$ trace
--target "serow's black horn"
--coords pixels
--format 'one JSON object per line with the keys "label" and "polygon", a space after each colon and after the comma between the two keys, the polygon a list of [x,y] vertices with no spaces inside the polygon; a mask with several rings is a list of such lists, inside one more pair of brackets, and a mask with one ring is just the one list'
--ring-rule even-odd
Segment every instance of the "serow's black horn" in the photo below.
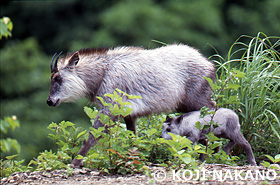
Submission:
{"label": "serow's black horn", "polygon": [[61,54],[62,54],[62,50],[58,55],[53,66],[53,63],[54,59],[57,53],[54,54],[52,58],[50,68],[51,66],[51,73],[55,73],[58,72],[57,65],[58,60]]}
{"label": "serow's black horn", "polygon": [[52,74],[53,72],[53,62],[55,57],[57,53],[55,53],[52,58],[50,66],[51,72]]}

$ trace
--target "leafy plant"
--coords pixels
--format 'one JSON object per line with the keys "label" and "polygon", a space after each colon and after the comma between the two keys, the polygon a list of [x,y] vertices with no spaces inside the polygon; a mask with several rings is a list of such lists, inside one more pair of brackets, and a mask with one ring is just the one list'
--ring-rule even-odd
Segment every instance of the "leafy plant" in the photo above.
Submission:
{"label": "leafy plant", "polygon": [[68,162],[71,158],[72,157],[62,151],[58,151],[57,153],[53,153],[52,150],[48,151],[47,150],[45,151],[40,153],[40,155],[35,159],[30,161],[29,166],[31,165],[35,165],[37,170],[43,171],[44,170],[50,170],[63,169],[67,169],[68,171],[72,171],[72,168],[68,166]]}
{"label": "leafy plant", "polygon": [[137,128],[137,137],[136,139],[138,148],[146,158],[148,162],[155,164],[159,164],[168,163],[172,158],[172,156],[170,152],[167,148],[165,144],[161,144],[163,143],[159,140],[161,134],[162,124],[165,120],[166,119],[166,115],[164,114],[160,114],[162,115],[153,115],[146,117],[142,117],[138,119]]}
{"label": "leafy plant", "polygon": [[[84,158],[84,164],[98,169],[107,173],[113,172],[122,174],[140,172],[145,169],[144,164],[144,160],[145,158],[143,154],[139,152],[137,147],[133,147],[137,144],[136,138],[133,132],[126,130],[121,122],[121,118],[130,115],[133,109],[128,106],[133,105],[128,101],[124,101],[122,97],[127,96],[128,100],[142,97],[129,95],[118,89],[111,94],[105,94],[104,97],[96,97],[99,99],[103,106],[107,108],[111,115],[117,118],[115,123],[110,116],[104,114],[97,110],[86,107],[84,110],[93,123],[98,118],[105,126],[97,129],[91,128],[91,132],[95,138],[102,136],[99,140],[97,145],[94,151],[90,152],[91,154]],[[106,101],[109,97],[112,103],[109,103]]]}
{"label": "leafy plant", "polygon": [[52,123],[47,128],[53,132],[48,135],[49,139],[50,137],[56,144],[56,152],[52,152],[52,150],[48,151],[41,152],[37,158],[30,161],[28,166],[34,165],[37,170],[48,170],[63,169],[67,169],[71,173],[71,169],[68,165],[76,155],[78,152],[86,135],[86,130],[79,127],[75,127],[75,124],[67,121],[62,121],[60,124]]}
{"label": "leafy plant", "polygon": [[[21,148],[17,140],[15,139],[9,138],[5,138],[7,137],[3,136],[7,134],[9,129],[10,129],[13,131],[16,129],[14,128],[20,127],[19,121],[18,121],[16,116],[11,116],[13,117],[4,117],[4,119],[1,119],[0,130],[1,135],[0,144],[1,144],[0,149],[1,153],[5,152],[9,152],[13,149],[16,150],[17,153],[20,153],[20,150]],[[2,154],[1,155],[2,157]]]}
{"label": "leafy plant", "polygon": [[20,154],[6,156],[4,160],[4,153],[11,153],[13,148],[17,153],[20,153],[21,147],[17,140],[15,139],[5,137],[10,129],[14,132],[15,128],[20,127],[20,124],[16,116],[11,116],[13,117],[4,117],[3,121],[1,118],[0,131],[1,135],[0,146],[1,155],[0,166],[0,170],[1,172],[0,177],[6,177],[13,173],[13,172],[20,171],[24,171],[28,169],[28,167],[21,164],[24,163],[24,160],[15,160],[15,158]]}
{"label": "leafy plant", "polygon": [[11,32],[13,28],[13,24],[9,17],[4,17],[0,19],[0,40],[1,40],[3,36],[7,38],[10,36],[10,37],[12,36]]}
{"label": "leafy plant", "polygon": [[[204,151],[205,157],[206,155],[205,159],[207,163],[217,163],[233,165],[235,166],[236,164],[234,161],[238,159],[238,157],[234,156],[231,157],[224,152],[223,150],[219,150],[221,146],[225,145],[225,139],[227,142],[227,139],[219,138],[215,136],[213,131],[210,131],[209,134],[205,135],[204,141],[203,141],[205,145],[199,145],[201,146],[201,150]],[[204,129],[208,129],[211,127],[215,128],[219,126],[220,125],[216,123],[212,120],[217,110],[209,110],[209,108],[203,107],[202,106],[200,118],[201,117],[205,117],[207,115],[211,115],[212,119],[207,123],[201,124],[198,120],[195,127],[201,131]]]}
{"label": "leafy plant", "polygon": [[[204,141],[206,142],[205,151],[207,157],[205,158],[207,163],[213,163],[226,164],[234,166],[238,165],[234,162],[238,159],[240,159],[236,156],[230,156],[226,154],[223,150],[220,150],[220,147],[224,145],[226,143],[222,141],[226,140],[216,137],[212,131],[205,137],[208,138]],[[204,149],[203,147],[202,151]]]}
{"label": "leafy plant", "polygon": [[[279,80],[280,82],[280,55],[278,49],[280,45],[280,37],[268,37],[262,33],[258,33],[257,37],[242,36],[236,40],[236,41],[230,48],[226,58],[224,58],[217,54],[212,56],[211,58],[217,57],[219,60],[214,60],[217,65],[217,78],[216,85],[222,87],[224,82],[229,81],[229,84],[236,84],[230,88],[224,88],[220,94],[218,87],[214,93],[221,97],[217,100],[217,105],[224,105],[224,106],[234,110],[239,116],[242,131],[245,137],[251,145],[254,151],[258,153],[271,153],[278,154],[280,149],[279,144],[280,123],[279,118],[280,114],[279,110],[280,104],[280,96],[279,91],[280,85]],[[250,41],[245,42],[241,40],[249,40]],[[238,78],[231,78],[232,75]],[[239,71],[236,76],[235,71]]]}
{"label": "leafy plant", "polygon": [[205,154],[205,151],[201,149],[201,146],[196,144],[196,145],[193,146],[191,141],[187,138],[184,136],[176,135],[172,133],[168,133],[171,135],[172,139],[173,140],[166,140],[162,138],[159,139],[161,143],[164,143],[168,145],[167,149],[168,148],[173,157],[173,158],[175,165],[171,165],[176,169],[180,169],[182,166],[180,165],[185,164],[186,166],[184,167],[190,167],[193,169],[197,169],[198,164],[195,160],[199,153],[200,154]]}
{"label": "leafy plant", "polygon": [[75,127],[75,124],[72,123],[68,121],[62,121],[60,124],[52,123],[47,128],[53,132],[48,135],[48,137],[54,140],[56,144],[56,148],[58,151],[62,151],[66,153],[71,156],[71,159],[75,157],[79,150],[86,135],[86,130],[85,130],[80,127]]}
{"label": "leafy plant", "polygon": [[[214,92],[213,94],[213,98],[216,103],[215,109],[211,110],[205,106],[201,108],[200,113],[200,118],[204,118],[206,116],[210,115],[212,119],[208,122],[202,124],[198,121],[195,126],[195,127],[201,131],[205,129],[215,128],[219,126],[219,124],[214,122],[213,119],[219,107],[223,107],[228,105],[239,104],[237,95],[231,95],[228,97],[226,97],[222,94],[226,91],[230,91],[232,92],[237,91],[240,86],[237,83],[239,80],[245,77],[245,74],[235,69],[232,69],[228,77],[216,84],[215,85],[210,78],[204,77],[209,83],[211,87]],[[205,135],[203,150],[205,151],[206,157],[206,163],[221,163],[233,165],[237,165],[234,161],[238,159],[238,157],[231,157],[221,150],[217,150],[223,145],[223,139],[218,138],[214,135],[213,131],[210,131],[209,134]],[[220,99],[223,101],[219,104]]]}
{"label": "leafy plant", "polygon": [[[278,154],[274,157],[273,157],[269,155],[264,155],[274,164],[276,164],[280,162],[280,154]],[[266,161],[264,161],[261,163],[260,164],[268,168],[276,169],[280,169],[275,166],[271,166],[271,163]]]}
{"label": "leafy plant", "polygon": [[0,178],[7,177],[13,173],[16,172],[20,171],[21,172],[31,169],[31,167],[23,165],[24,160],[15,160],[15,158],[19,155],[18,154],[16,155],[7,156],[6,159],[7,160],[1,159],[0,162],[1,167],[0,170]]}

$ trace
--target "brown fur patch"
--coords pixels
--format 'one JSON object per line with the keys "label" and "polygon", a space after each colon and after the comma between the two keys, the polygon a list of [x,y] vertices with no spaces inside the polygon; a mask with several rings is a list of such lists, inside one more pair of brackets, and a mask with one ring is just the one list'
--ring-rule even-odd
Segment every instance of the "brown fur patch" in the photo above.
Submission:
{"label": "brown fur patch", "polygon": [[109,49],[110,48],[84,48],[79,50],[78,49],[78,53],[81,55],[87,55],[98,54],[96,55],[101,54],[106,54]]}
{"label": "brown fur patch", "polygon": [[94,55],[104,55],[108,53],[106,52],[110,49],[108,48],[84,48],[74,52],[70,52],[65,55],[61,57],[60,62],[61,64],[62,62],[62,64],[67,62],[68,64],[69,58],[70,60],[72,56],[76,53],[77,53],[81,56]]}
{"label": "brown fur patch", "polygon": [[59,73],[51,73],[51,79],[54,79],[58,74]]}

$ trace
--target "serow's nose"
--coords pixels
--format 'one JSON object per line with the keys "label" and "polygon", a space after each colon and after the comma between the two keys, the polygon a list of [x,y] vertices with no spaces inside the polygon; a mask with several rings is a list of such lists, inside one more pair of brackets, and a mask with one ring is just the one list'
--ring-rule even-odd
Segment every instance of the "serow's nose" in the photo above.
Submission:
{"label": "serow's nose", "polygon": [[49,98],[47,100],[47,104],[50,106],[54,106],[54,105],[53,101]]}

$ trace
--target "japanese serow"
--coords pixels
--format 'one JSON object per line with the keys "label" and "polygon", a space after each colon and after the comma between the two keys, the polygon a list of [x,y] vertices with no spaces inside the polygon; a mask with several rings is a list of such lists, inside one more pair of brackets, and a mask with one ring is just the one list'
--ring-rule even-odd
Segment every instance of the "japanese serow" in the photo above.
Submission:
{"label": "japanese serow", "polygon": [[[204,106],[213,107],[213,103],[210,99],[212,91],[210,85],[203,77],[207,77],[215,81],[215,70],[214,65],[197,50],[186,45],[178,44],[164,46],[156,49],[149,50],[137,47],[118,47],[114,49],[82,49],[59,58],[54,56],[51,63],[51,80],[50,93],[46,103],[50,106],[57,106],[62,102],[71,102],[83,97],[87,97],[92,102],[96,101],[96,96],[102,96],[107,93],[111,93],[117,88],[128,94],[141,96],[143,99],[135,99],[129,100],[132,104],[133,111],[132,114],[124,118],[127,128],[135,132],[135,123],[138,116],[145,116],[154,113],[177,111],[184,113],[197,110]],[[90,134],[88,139],[81,148],[78,154],[85,156],[91,146],[95,145],[97,140]],[[82,166],[82,160],[73,160],[72,164],[76,166]],[[107,109],[101,106],[100,102],[96,102],[100,107],[102,113],[109,114]],[[104,125],[96,119],[95,123],[93,127],[97,128]]]}
{"label": "japanese serow", "polygon": [[210,122],[213,115],[208,115],[203,118],[200,118],[200,111],[195,111],[184,114],[178,117],[171,118],[167,117],[165,122],[163,123],[163,127],[161,137],[168,139],[173,139],[168,133],[173,133],[177,135],[185,136],[189,139],[194,143],[198,142],[202,144],[205,137],[205,134],[207,134],[211,131],[213,131],[215,136],[222,138],[230,139],[230,142],[226,144],[223,149],[228,155],[231,148],[236,144],[240,145],[245,151],[247,155],[250,165],[257,165],[250,145],[246,139],[245,139],[240,130],[239,119],[236,113],[229,109],[221,108],[216,111],[212,120],[216,123],[220,125],[215,128],[211,127],[210,129],[206,129],[201,131],[195,127],[196,122],[200,122],[202,124],[206,124]]}

